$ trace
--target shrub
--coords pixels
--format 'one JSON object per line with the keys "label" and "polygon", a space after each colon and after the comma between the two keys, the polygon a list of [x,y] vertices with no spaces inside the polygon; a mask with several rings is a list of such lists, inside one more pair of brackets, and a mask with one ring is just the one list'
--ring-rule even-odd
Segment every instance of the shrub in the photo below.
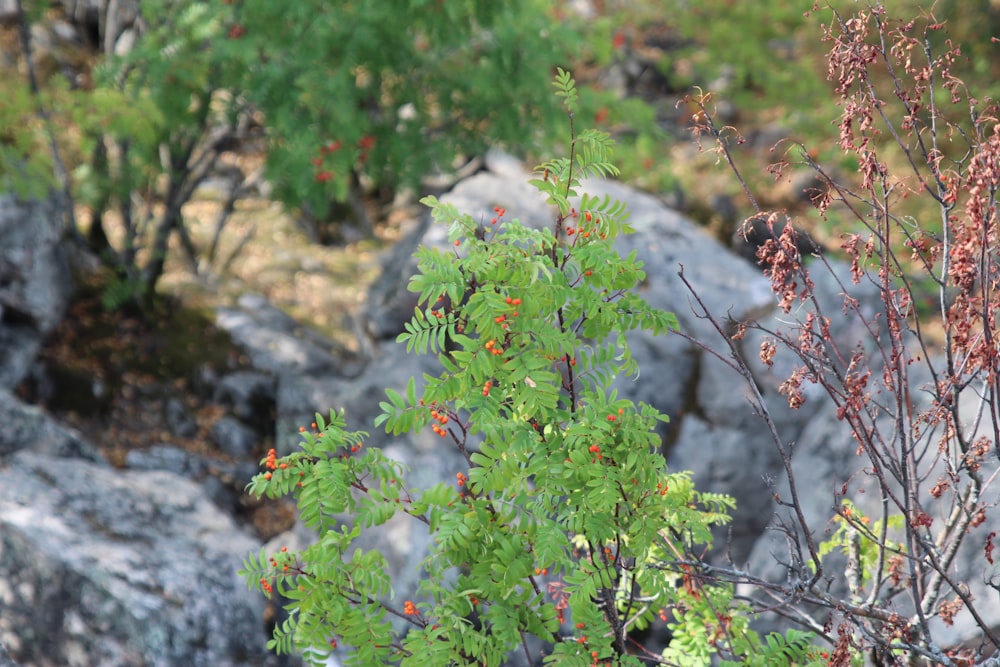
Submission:
{"label": "shrub", "polygon": [[[149,306],[168,255],[177,247],[194,270],[215,260],[223,231],[236,202],[251,190],[243,178],[230,179],[211,247],[197,247],[184,220],[185,206],[222,160],[261,148],[273,195],[304,219],[320,225],[348,222],[372,230],[362,202],[363,193],[391,194],[435,170],[450,171],[458,160],[479,156],[491,145],[515,151],[536,150],[553,132],[559,109],[543,91],[554,63],[566,60],[583,38],[572,22],[552,20],[547,3],[536,0],[490,3],[367,0],[334,6],[318,0],[279,4],[263,0],[237,2],[144,0],[136,43],[124,53],[108,52],[94,72],[94,90],[78,90],[55,101],[47,93],[40,98],[42,109],[59,107],[62,114],[52,130],[71,162],[73,193],[78,203],[90,209],[89,241],[116,271],[117,282],[109,292],[109,306],[130,302]],[[39,133],[25,132],[0,143],[0,162],[36,151]],[[2,112],[10,127],[21,127],[33,107],[28,92],[14,85],[13,104]],[[51,160],[38,160],[38,169],[51,169]],[[57,76],[47,86],[59,91]]]}
{"label": "shrub", "polygon": [[[545,645],[547,665],[705,664],[715,652],[730,660],[805,660],[810,653],[808,634],[774,635],[762,640],[752,632],[727,583],[708,584],[701,578],[699,553],[711,540],[711,527],[726,522],[731,499],[695,490],[687,473],[667,471],[654,426],[667,418],[649,406],[620,399],[608,388],[615,375],[637,371],[624,334],[637,328],[668,336],[678,325],[672,314],[650,308],[634,290],[644,275],[634,256],[622,258],[613,249],[614,238],[630,231],[622,203],[588,196],[581,189],[581,178],[614,174],[608,135],[586,129],[572,137],[570,156],[539,165],[534,183],[558,212],[551,228],[529,229],[498,207],[492,220],[482,223],[433,198],[424,199],[438,223],[448,225],[451,250],[419,249],[420,273],[410,282],[421,303],[400,339],[413,354],[435,353],[444,371],[400,392],[389,390],[376,424],[397,435],[429,427],[469,465],[454,481],[422,489],[409,488],[400,465],[364,443],[364,433],[348,433],[336,411],[303,431],[302,450],[280,459],[272,452],[248,488],[255,495],[295,494],[304,523],[317,532],[317,542],[300,552],[261,553],[248,559],[243,573],[250,584],[287,601],[288,620],[277,628],[271,646],[282,652],[297,649],[319,665],[334,646],[348,648],[350,665],[499,665],[518,647],[534,663],[538,640]],[[419,563],[424,583],[414,598],[392,603],[392,585],[383,554],[356,548],[361,536],[396,516],[404,516],[432,536],[431,552]],[[650,654],[628,636],[658,619],[666,623],[674,637],[662,655]],[[569,74],[559,73],[556,89],[573,119],[577,93]]]}
{"label": "shrub", "polygon": [[[782,213],[761,214],[773,228],[757,253],[779,302],[784,325],[774,327],[758,321],[734,322],[702,310],[725,340],[719,353],[744,379],[771,431],[788,479],[771,489],[778,504],[774,527],[786,534],[789,552],[776,556],[783,566],[780,580],[737,565],[715,570],[715,577],[745,585],[755,609],[774,609],[774,602],[834,645],[829,664],[841,666],[869,653],[878,664],[995,665],[1000,640],[993,606],[996,451],[1000,430],[995,313],[1000,309],[998,289],[997,193],[1000,188],[1000,124],[994,102],[976,100],[956,73],[962,49],[938,35],[946,27],[931,14],[904,21],[879,4],[866,3],[848,15],[833,11],[824,33],[830,77],[842,108],[836,144],[857,168],[856,189],[835,180],[804,145],[792,156],[811,167],[824,185],[811,194],[822,215],[835,211],[853,225],[844,231],[840,248],[849,265],[838,272],[831,257],[802,258],[792,225],[779,225]],[[803,495],[822,491],[801,486],[802,467],[793,463],[792,446],[774,426],[768,406],[776,399],[801,407],[811,386],[822,391],[850,435],[857,461],[831,478],[828,513],[805,512]],[[774,395],[763,394],[737,342],[752,333],[761,339],[760,358],[768,366],[783,355],[796,367]],[[691,98],[702,110],[698,132],[715,138],[721,156],[729,157],[727,130],[717,127],[702,97]],[[860,323],[865,335],[857,340],[835,340],[830,324],[845,315]],[[819,298],[813,284],[827,271],[841,288],[841,296],[832,303]],[[873,314],[851,296],[851,283],[869,285],[881,298]],[[917,199],[935,215],[915,217],[906,214],[909,199]],[[773,166],[778,178],[788,163]]]}

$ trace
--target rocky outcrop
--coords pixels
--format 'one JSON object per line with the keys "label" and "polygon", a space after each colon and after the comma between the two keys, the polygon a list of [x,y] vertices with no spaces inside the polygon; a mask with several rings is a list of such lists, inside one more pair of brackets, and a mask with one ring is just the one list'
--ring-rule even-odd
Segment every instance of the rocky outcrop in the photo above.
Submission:
{"label": "rocky outcrop", "polygon": [[263,599],[249,590],[236,573],[246,555],[259,549],[261,544],[237,527],[232,519],[208,500],[201,485],[166,471],[123,471],[79,459],[59,458],[24,450],[4,460],[0,477],[0,638],[24,664],[88,667],[92,665],[210,666],[278,664],[264,647]]}

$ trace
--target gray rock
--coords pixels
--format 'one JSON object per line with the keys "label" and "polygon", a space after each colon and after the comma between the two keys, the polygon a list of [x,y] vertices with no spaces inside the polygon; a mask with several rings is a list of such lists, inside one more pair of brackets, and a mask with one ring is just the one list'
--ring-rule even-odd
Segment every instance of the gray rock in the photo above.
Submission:
{"label": "gray rock", "polygon": [[238,371],[226,375],[218,382],[213,393],[213,400],[229,408],[234,416],[244,422],[251,425],[262,433],[267,429],[273,428],[276,387],[276,381],[272,375],[255,371]]}
{"label": "gray rock", "polygon": [[0,472],[0,638],[22,662],[44,665],[80,665],[221,666],[277,664],[264,648],[263,599],[251,593],[236,573],[246,555],[259,549],[259,543],[236,527],[233,521],[205,498],[203,489],[192,481],[167,472],[118,471],[84,462],[22,452],[11,458]]}
{"label": "gray rock", "polygon": [[418,298],[406,289],[406,283],[417,270],[417,263],[413,255],[422,242],[431,225],[430,215],[425,214],[413,231],[394,245],[382,258],[380,274],[370,286],[366,296],[366,300],[359,316],[362,321],[362,334],[374,343],[390,340],[404,330],[404,325],[412,317]]}
{"label": "gray rock", "polygon": [[56,199],[23,201],[11,195],[2,195],[0,199],[0,309],[5,323],[20,323],[28,325],[42,333],[48,333],[60,322],[69,298],[72,286],[68,262],[59,244],[62,237],[62,224]]}
{"label": "gray rock", "polygon": [[8,392],[0,389],[0,462],[21,449],[50,456],[73,457],[104,463],[104,458],[97,449],[83,439],[79,433],[61,425],[39,408],[25,404]]}
{"label": "gray rock", "polygon": [[182,399],[175,397],[171,397],[164,403],[164,420],[171,435],[181,438],[192,438],[198,431],[198,424],[194,416],[191,411]]}
{"label": "gray rock", "polygon": [[[0,326],[0,388],[7,389],[12,389],[16,387],[31,374],[34,362],[41,347],[42,341],[38,331],[29,326],[21,325]],[[0,315],[2,315],[2,307],[0,307]]]}
{"label": "gray rock", "polygon": [[[389,387],[402,392],[411,377],[421,378],[423,374],[441,372],[435,358],[406,355],[404,346],[392,342],[382,348],[380,357],[370,363],[366,371],[359,378],[324,377],[313,374],[301,376],[286,376],[279,384],[275,441],[278,454],[284,455],[296,449],[299,441],[299,428],[308,426],[314,419],[317,412],[326,416],[331,409],[344,412],[348,431],[362,430],[370,433],[369,443],[374,446],[390,445],[395,440],[379,430],[373,430],[373,420],[380,412],[379,403],[386,400],[385,389]],[[441,441],[427,431],[424,435],[414,435],[419,446],[435,447]]]}
{"label": "gray rock", "polygon": [[125,457],[125,465],[130,469],[140,471],[166,471],[181,476],[197,479],[206,473],[208,468],[206,461],[178,447],[167,444],[161,444],[143,450],[137,449],[129,451]]}
{"label": "gray rock", "polygon": [[2,335],[4,345],[0,345],[0,387],[14,388],[27,374],[38,348],[35,339],[40,340],[58,324],[66,308],[72,287],[69,264],[60,244],[63,233],[57,198],[23,200],[11,195],[1,195],[0,200],[0,328],[7,329]]}
{"label": "gray rock", "polygon": [[250,456],[260,441],[260,435],[253,429],[234,417],[226,415],[217,420],[211,428],[211,436],[213,441],[223,452],[237,459],[244,459]]}
{"label": "gray rock", "polygon": [[229,333],[235,343],[246,351],[254,368],[279,376],[285,373],[303,374],[310,373],[324,374],[336,371],[339,365],[334,353],[337,348],[333,342],[303,325],[270,304],[260,295],[248,294],[239,299],[238,308],[226,308],[218,310],[215,324]]}

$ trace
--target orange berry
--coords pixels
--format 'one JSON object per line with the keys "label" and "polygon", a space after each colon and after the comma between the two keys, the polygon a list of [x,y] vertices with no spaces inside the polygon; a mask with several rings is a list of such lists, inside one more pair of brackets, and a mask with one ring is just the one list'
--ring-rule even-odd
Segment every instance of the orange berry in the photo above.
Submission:
{"label": "orange berry", "polygon": [[264,474],[264,478],[269,481],[271,480],[273,476],[271,472],[268,472]]}
{"label": "orange berry", "polygon": [[511,303],[516,306],[521,304],[522,302],[523,301],[519,298],[514,298]]}

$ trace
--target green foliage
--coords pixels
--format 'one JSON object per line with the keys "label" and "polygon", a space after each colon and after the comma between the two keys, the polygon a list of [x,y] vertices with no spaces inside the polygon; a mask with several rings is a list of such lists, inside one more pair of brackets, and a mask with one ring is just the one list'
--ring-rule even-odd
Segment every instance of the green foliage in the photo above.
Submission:
{"label": "green foliage", "polygon": [[282,200],[322,218],[331,199],[344,202],[359,176],[376,186],[394,188],[413,184],[436,169],[449,171],[457,156],[476,156],[491,146],[503,146],[517,153],[542,147],[558,121],[558,108],[544,91],[551,68],[570,57],[581,34],[568,22],[553,21],[548,1],[526,0],[498,3],[363,0],[333,7],[323,0],[305,0],[290,6],[265,0],[245,0],[234,10],[231,21],[240,29],[236,44],[260,58],[249,66],[239,88],[262,113],[269,132],[268,176]]}
{"label": "green foliage", "polygon": [[[901,515],[892,515],[886,520],[872,520],[861,512],[850,500],[844,499],[839,512],[833,518],[836,528],[828,539],[818,545],[818,554],[822,558],[832,553],[838,552],[848,557],[856,571],[857,583],[863,585],[871,582],[872,577],[878,575],[880,567],[885,567],[886,553],[901,556],[907,552],[904,543],[891,538],[901,536],[905,527],[905,518]],[[809,563],[814,569],[816,564]]]}
{"label": "green foliage", "polygon": [[[668,418],[650,406],[622,399],[609,386],[615,376],[638,372],[624,334],[637,328],[666,336],[679,325],[672,314],[651,308],[633,289],[645,278],[640,261],[614,251],[615,238],[630,231],[623,205],[578,192],[582,176],[614,173],[607,134],[587,130],[572,138],[571,157],[540,165],[535,184],[559,210],[552,227],[530,229],[498,207],[488,224],[433,198],[425,199],[437,223],[448,227],[449,250],[422,248],[418,253],[420,272],[409,285],[421,302],[400,340],[412,354],[436,353],[442,373],[411,380],[402,392],[387,390],[376,425],[395,435],[432,427],[443,447],[456,449],[469,464],[454,483],[409,489],[402,466],[364,444],[365,434],[346,432],[343,417],[334,412],[303,433],[302,450],[278,460],[272,451],[248,489],[257,496],[295,495],[304,522],[316,531],[317,541],[302,551],[250,556],[242,573],[253,586],[285,599],[289,620],[276,629],[271,647],[283,653],[295,649],[318,665],[333,647],[347,647],[346,665],[499,665],[531,635],[547,644],[546,665],[641,665],[625,635],[632,629],[666,621],[674,638],[662,658],[682,665],[704,665],[717,655],[732,661],[771,665],[801,663],[811,655],[808,634],[760,638],[750,629],[730,585],[706,583],[698,557],[712,540],[711,528],[728,522],[731,498],[696,491],[688,473],[667,470],[654,427]],[[384,556],[360,545],[365,534],[390,520],[411,522],[429,535],[430,551],[418,565],[422,585],[415,599],[395,601]],[[556,87],[571,111],[576,99],[572,78],[560,71]]]}
{"label": "green foliage", "polygon": [[[306,0],[289,5],[262,0],[240,2],[143,0],[141,33],[131,50],[108,57],[94,72],[95,89],[75,94],[72,106],[61,105],[75,129],[69,150],[74,196],[93,211],[91,238],[114,269],[140,288],[134,294],[152,297],[175,231],[184,231],[183,209],[223,153],[239,146],[253,129],[254,144],[265,149],[265,171],[275,197],[316,223],[332,220],[348,201],[357,208],[361,189],[388,191],[413,184],[436,169],[447,171],[459,160],[481,154],[492,145],[523,153],[544,146],[558,118],[558,106],[544,90],[550,68],[571,56],[581,37],[572,22],[555,20],[549,3],[539,0],[487,3],[370,0],[332,5],[322,0]],[[0,139],[0,168],[7,178],[17,173],[8,163],[40,154],[36,133],[16,133],[11,149]],[[18,87],[0,116],[7,127],[22,127],[33,101]],[[125,227],[123,234],[103,232],[102,215],[112,210]],[[608,96],[591,90],[579,104],[591,114]],[[32,158],[31,166],[51,173],[51,164]],[[191,256],[199,250],[185,239],[182,245]],[[42,182],[29,176],[18,180],[21,185]]]}
{"label": "green foliage", "polygon": [[13,77],[8,77],[0,81],[0,93],[4,101],[0,106],[0,191],[13,193],[23,198],[42,197],[56,185],[53,173],[51,151],[47,150],[47,142],[43,122],[36,117],[36,103],[27,84]]}

